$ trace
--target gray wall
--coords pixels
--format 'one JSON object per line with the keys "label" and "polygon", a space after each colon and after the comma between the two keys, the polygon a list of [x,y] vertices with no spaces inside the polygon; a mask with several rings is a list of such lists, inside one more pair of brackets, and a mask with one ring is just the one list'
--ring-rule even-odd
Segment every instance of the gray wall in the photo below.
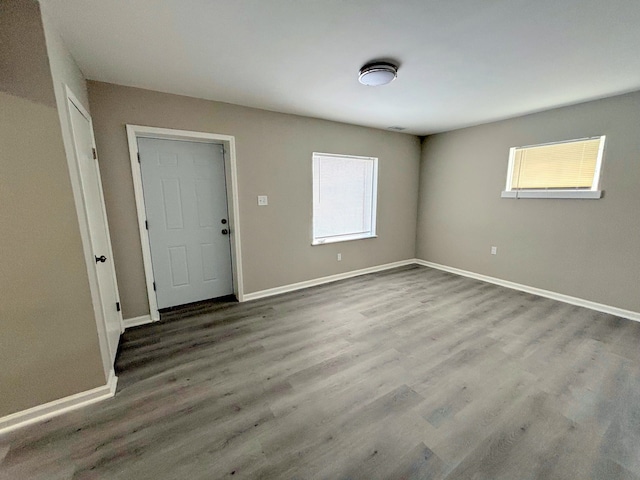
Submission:
{"label": "gray wall", "polygon": [[[423,143],[420,179],[420,199],[417,240],[417,258],[634,311],[640,311],[640,92],[611,98],[427,137]],[[502,199],[499,195],[504,188],[510,147],[592,136],[603,134],[608,135],[601,184],[606,196],[600,200]],[[489,255],[492,244],[498,247],[497,256]]]}
{"label": "gray wall", "polygon": [[[418,137],[302,117],[91,81],[89,85],[89,97],[98,150],[124,318],[131,318],[149,313],[125,127],[125,123],[232,135],[236,138],[244,286],[247,293],[353,270],[413,258],[415,253],[415,244],[420,146]],[[377,238],[311,247],[312,189],[311,161],[313,151],[379,157]],[[259,193],[269,195],[269,207],[258,207],[256,197]],[[335,260],[338,252],[342,253],[342,262]]]}
{"label": "gray wall", "polygon": [[0,417],[105,384],[86,268],[57,109],[38,4],[30,0],[1,0],[0,5],[0,170],[0,262],[0,363]]}

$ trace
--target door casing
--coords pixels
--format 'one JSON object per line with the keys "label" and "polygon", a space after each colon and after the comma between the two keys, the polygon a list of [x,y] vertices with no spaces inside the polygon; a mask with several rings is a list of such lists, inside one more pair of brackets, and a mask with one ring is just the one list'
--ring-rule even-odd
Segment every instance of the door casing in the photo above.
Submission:
{"label": "door casing", "polygon": [[224,148],[225,178],[227,189],[227,195],[231,249],[233,286],[235,296],[240,302],[244,301],[244,293],[242,275],[242,266],[237,178],[235,137],[227,135],[126,124],[126,126],[139,230],[140,235],[147,292],[151,321],[154,322],[160,319],[154,287],[154,280],[148,231],[145,226],[146,216],[141,172],[138,156],[138,138],[151,138],[222,144]]}

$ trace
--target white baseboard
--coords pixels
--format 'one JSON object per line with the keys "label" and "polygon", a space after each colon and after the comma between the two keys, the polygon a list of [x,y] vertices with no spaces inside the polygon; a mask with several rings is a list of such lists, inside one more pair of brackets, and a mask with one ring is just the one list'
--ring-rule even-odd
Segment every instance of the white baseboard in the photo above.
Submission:
{"label": "white baseboard", "polygon": [[[290,292],[349,278],[412,264],[425,266],[498,285],[579,306],[640,322],[640,313],[571,296],[509,281],[452,267],[414,258],[343,273],[310,280],[245,294],[241,297],[240,302],[250,301]],[[123,320],[125,329],[154,322],[150,314]]]}
{"label": "white baseboard", "polygon": [[[412,264],[416,264],[479,280],[547,298],[640,322],[640,313],[534,287],[435,263],[419,259],[405,260],[343,273],[268,289],[247,294],[243,296],[243,301],[249,301],[307,288],[340,280]],[[112,369],[106,385],[60,399],[0,418],[0,435],[8,432],[113,397],[116,391],[117,379]],[[125,328],[152,323],[150,314],[123,320]]]}
{"label": "white baseboard", "polygon": [[296,283],[268,289],[246,294],[243,296],[242,301],[249,301],[307,288],[340,280],[403,266],[417,263],[414,258],[405,260],[352,271],[333,275]]}
{"label": "white baseboard", "polygon": [[125,330],[133,327],[148,324],[153,322],[152,317],[149,314],[122,320]]}
{"label": "white baseboard", "polygon": [[0,435],[62,414],[115,396],[117,380],[114,370],[111,370],[109,378],[106,385],[72,395],[0,418]]}
{"label": "white baseboard", "polygon": [[414,263],[455,274],[479,280],[517,290],[560,301],[566,303],[591,309],[597,311],[640,322],[640,313],[579,298],[517,283],[464,270],[435,263],[423,260],[416,259]]}

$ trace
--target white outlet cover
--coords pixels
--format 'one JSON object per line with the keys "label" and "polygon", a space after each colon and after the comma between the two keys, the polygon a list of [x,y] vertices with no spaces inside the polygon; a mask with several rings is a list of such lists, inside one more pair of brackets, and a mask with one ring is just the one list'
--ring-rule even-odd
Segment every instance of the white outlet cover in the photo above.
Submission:
{"label": "white outlet cover", "polygon": [[493,246],[491,248],[491,253],[492,255],[496,255],[497,253],[497,247]]}
{"label": "white outlet cover", "polygon": [[259,195],[257,198],[257,202],[259,206],[264,206],[268,205],[268,197],[265,195]]}

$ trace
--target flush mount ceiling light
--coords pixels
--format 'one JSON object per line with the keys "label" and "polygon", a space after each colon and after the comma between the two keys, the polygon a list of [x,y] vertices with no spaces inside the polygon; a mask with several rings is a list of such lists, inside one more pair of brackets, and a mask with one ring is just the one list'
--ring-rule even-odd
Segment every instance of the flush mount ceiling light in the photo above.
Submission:
{"label": "flush mount ceiling light", "polygon": [[359,75],[359,83],[369,86],[379,86],[388,84],[394,80],[397,76],[398,67],[396,65],[386,62],[375,62],[364,65],[360,70]]}

